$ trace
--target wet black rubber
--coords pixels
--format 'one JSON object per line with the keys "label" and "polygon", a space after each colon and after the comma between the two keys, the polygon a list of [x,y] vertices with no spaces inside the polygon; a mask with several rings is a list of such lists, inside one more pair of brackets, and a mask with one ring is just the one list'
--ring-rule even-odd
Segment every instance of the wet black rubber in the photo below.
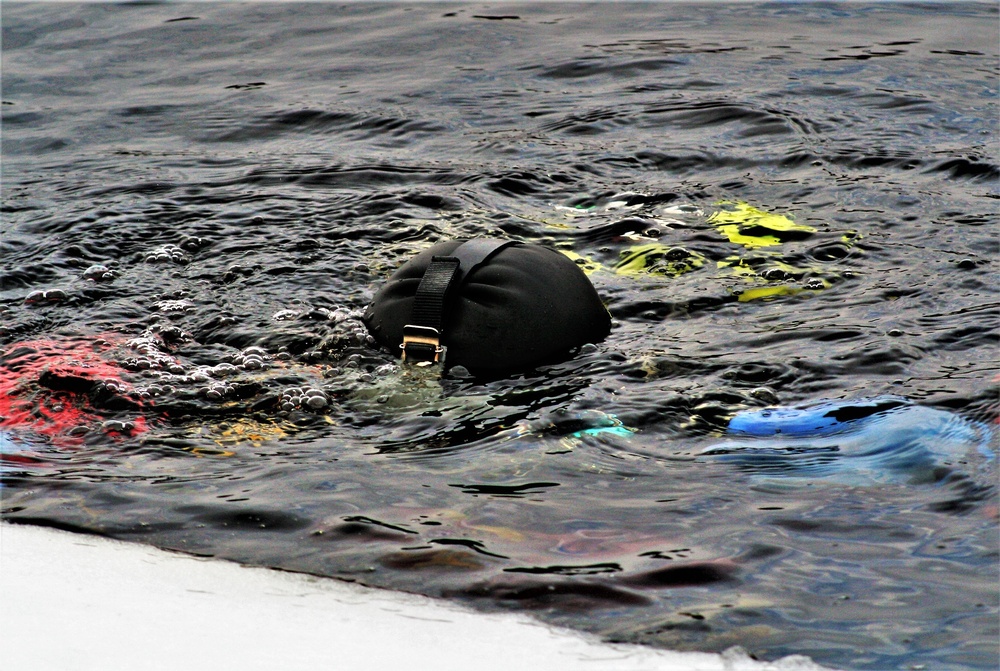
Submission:
{"label": "wet black rubber", "polygon": [[[493,376],[507,375],[566,358],[574,347],[603,340],[610,330],[610,317],[593,286],[579,267],[559,252],[537,245],[517,243],[493,250],[485,261],[467,270],[450,288],[443,310],[441,344],[447,347],[446,366],[462,365],[475,375]],[[399,356],[405,326],[413,323],[414,303],[420,283],[435,257],[462,256],[460,248],[466,241],[452,240],[434,245],[398,268],[377,293],[364,316],[365,325],[378,342]]]}

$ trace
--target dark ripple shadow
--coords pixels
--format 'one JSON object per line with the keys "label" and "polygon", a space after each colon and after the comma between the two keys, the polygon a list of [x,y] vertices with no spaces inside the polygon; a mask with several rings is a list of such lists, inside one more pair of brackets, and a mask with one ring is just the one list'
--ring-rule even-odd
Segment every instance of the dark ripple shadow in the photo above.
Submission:
{"label": "dark ripple shadow", "polygon": [[408,136],[429,133],[441,133],[451,129],[437,121],[425,121],[399,117],[368,115],[350,112],[337,112],[309,109],[268,114],[239,128],[203,138],[205,141],[224,142],[252,142],[277,139],[287,134],[304,134],[321,136],[332,134],[347,134],[359,140],[374,139],[384,136],[400,139]]}
{"label": "dark ripple shadow", "polygon": [[694,128],[702,129],[708,126],[717,126],[738,122],[746,125],[747,129],[741,132],[742,137],[752,137],[758,135],[784,134],[792,132],[785,115],[775,113],[766,109],[759,109],[747,104],[736,103],[728,100],[696,100],[651,107],[642,110],[641,125],[651,127],[674,127],[679,129]]}
{"label": "dark ripple shadow", "polygon": [[455,185],[480,179],[459,173],[446,167],[401,165],[397,164],[373,164],[369,165],[341,165],[294,168],[260,168],[252,170],[236,183],[273,186],[297,185],[338,189],[362,188],[373,191],[386,186],[406,186],[424,183],[430,184]]}
{"label": "dark ripple shadow", "polygon": [[537,71],[536,76],[544,78],[560,80],[568,80],[596,77],[605,77],[617,79],[624,79],[641,76],[682,65],[683,61],[667,58],[619,59],[597,56],[587,58],[577,59],[553,65],[539,66],[529,66],[526,70]]}

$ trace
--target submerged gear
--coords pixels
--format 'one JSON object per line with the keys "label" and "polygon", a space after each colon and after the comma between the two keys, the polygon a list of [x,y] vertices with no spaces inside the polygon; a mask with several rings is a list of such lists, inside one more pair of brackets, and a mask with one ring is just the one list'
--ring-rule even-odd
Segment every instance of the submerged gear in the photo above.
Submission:
{"label": "submerged gear", "polygon": [[[43,339],[12,344],[0,352],[0,446],[13,441],[6,432],[17,430],[52,444],[81,444],[90,427],[100,426],[104,434],[119,438],[137,436],[148,429],[145,418],[138,413],[148,404],[129,395],[133,387],[122,379],[126,371],[107,354],[116,346],[112,339],[76,337],[56,339]],[[6,447],[0,448],[4,460],[10,460]]]}
{"label": "submerged gear", "polygon": [[903,397],[882,396],[873,398],[849,400],[830,400],[804,406],[776,407],[739,412],[730,420],[726,440],[702,450],[700,457],[732,463],[760,479],[789,483],[797,479],[811,483],[817,478],[856,486],[891,482],[928,483],[940,481],[951,465],[973,457],[976,451],[982,459],[994,459],[991,447],[994,431],[985,423],[969,420],[947,411],[918,405]]}
{"label": "submerged gear", "polygon": [[477,375],[504,375],[566,356],[572,348],[602,340],[610,331],[610,316],[589,280],[574,262],[554,250],[531,244],[485,239],[444,241],[422,252],[394,272],[365,311],[364,321],[374,339],[408,361],[441,361],[445,355],[449,366],[461,365]]}

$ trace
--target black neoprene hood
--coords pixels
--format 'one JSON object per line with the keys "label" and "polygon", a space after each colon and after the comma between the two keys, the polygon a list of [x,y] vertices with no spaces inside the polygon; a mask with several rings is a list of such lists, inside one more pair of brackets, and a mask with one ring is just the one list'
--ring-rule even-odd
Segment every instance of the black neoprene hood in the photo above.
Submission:
{"label": "black neoprene hood", "polygon": [[[603,340],[610,331],[610,316],[588,278],[574,262],[559,252],[541,246],[522,243],[507,243],[478,265],[463,270],[448,289],[441,315],[440,344],[446,348],[445,363],[448,367],[460,365],[477,375],[505,375],[529,369],[540,364],[565,359],[574,347]],[[461,257],[464,240],[452,240],[439,243],[420,253],[395,271],[377,293],[364,315],[364,322],[373,337],[397,356],[403,353],[404,332],[412,333],[416,318],[414,306],[421,281],[434,262],[435,268],[453,255]]]}

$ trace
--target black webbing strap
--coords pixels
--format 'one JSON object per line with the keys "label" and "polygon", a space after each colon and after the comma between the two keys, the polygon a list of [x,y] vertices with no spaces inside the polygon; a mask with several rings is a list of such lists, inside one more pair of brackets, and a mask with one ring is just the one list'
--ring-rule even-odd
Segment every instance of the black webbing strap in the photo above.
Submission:
{"label": "black webbing strap", "polygon": [[445,348],[442,344],[444,323],[449,299],[476,267],[483,264],[492,256],[503,248],[515,243],[511,241],[484,239],[474,239],[462,243],[448,256],[435,256],[423,275],[414,298],[410,319],[403,329],[402,357],[403,361],[427,362],[431,363],[443,361]]}

